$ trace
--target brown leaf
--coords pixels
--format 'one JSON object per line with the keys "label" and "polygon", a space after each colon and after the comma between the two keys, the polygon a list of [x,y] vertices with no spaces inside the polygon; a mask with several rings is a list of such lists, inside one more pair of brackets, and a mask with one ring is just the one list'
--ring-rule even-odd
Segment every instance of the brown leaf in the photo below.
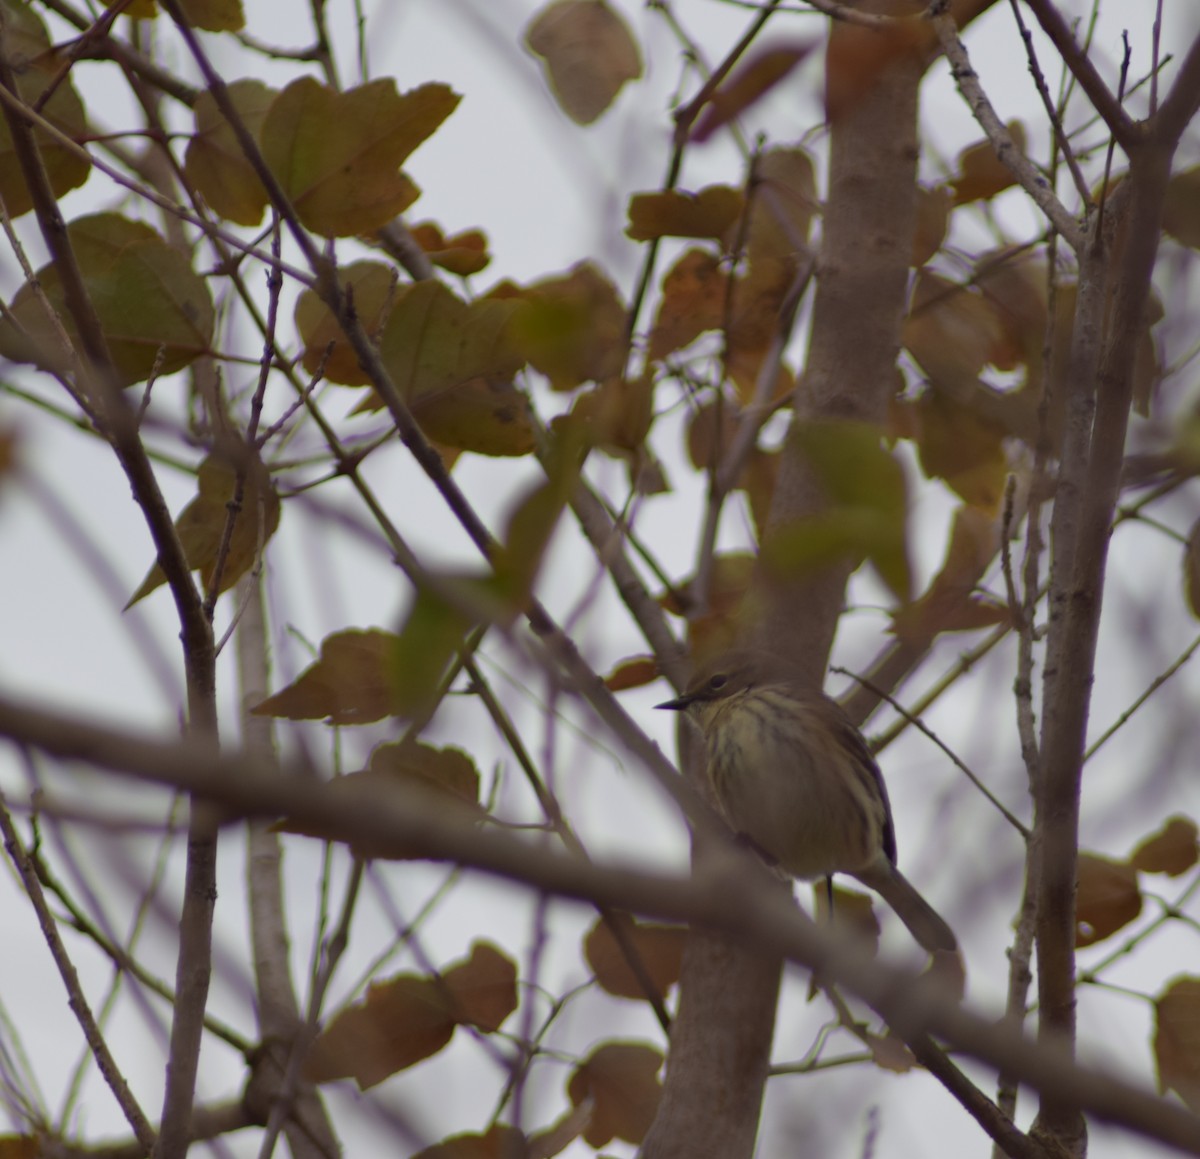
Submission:
{"label": "brown leaf", "polygon": [[40,1159],[43,1153],[42,1143],[37,1136],[10,1135],[0,1135],[0,1159]]}
{"label": "brown leaf", "polygon": [[1160,1093],[1173,1089],[1190,1109],[1200,1114],[1200,979],[1183,976],[1175,979],[1155,1001],[1155,1028],[1153,1044]]}
{"label": "brown leaf", "polygon": [[1076,947],[1084,947],[1107,938],[1137,918],[1142,910],[1142,897],[1138,883],[1137,871],[1130,865],[1081,851],[1078,863],[1078,886],[1076,904]]}
{"label": "brown leaf", "polygon": [[1200,166],[1173,173],[1168,182],[1163,208],[1163,229],[1179,243],[1193,249],[1200,248]]}
{"label": "brown leaf", "polygon": [[536,15],[526,30],[525,41],[530,51],[543,59],[548,81],[557,101],[565,113],[579,124],[591,124],[609,107],[625,83],[642,76],[642,64],[637,44],[623,18],[604,0],[555,0]]}
{"label": "brown leaf", "polygon": [[[988,200],[1015,184],[1016,180],[1007,166],[1002,163],[990,140],[985,139],[961,152],[958,159],[958,174],[951,183],[955,194],[955,204],[959,205],[979,200]],[[1013,143],[1020,154],[1025,152],[1026,136],[1023,124],[1019,121],[1009,121],[1007,128]]]}
{"label": "brown leaf", "polygon": [[[199,571],[202,590],[207,594],[211,589],[217,566],[221,565],[217,595],[229,590],[250,569],[278,527],[280,516],[280,502],[265,465],[241,443],[226,450],[217,449],[202,461],[198,470],[198,494],[179,515],[175,525],[189,568]],[[167,581],[157,562],[126,605],[126,610]],[[235,501],[239,504],[227,542],[225,536]]]}
{"label": "brown leaf", "polygon": [[502,1124],[495,1124],[484,1134],[466,1133],[450,1137],[419,1152],[411,1159],[533,1159],[534,1153],[524,1135],[515,1128]]}
{"label": "brown leaf", "polygon": [[[751,259],[750,282],[759,284],[780,281],[779,298],[790,281],[797,260],[806,254],[811,222],[819,204],[816,192],[815,169],[811,156],[800,148],[775,147],[762,153],[757,160],[754,171],[756,186],[751,204],[746,247]],[[784,268],[779,272],[766,268],[770,262]]]}
{"label": "brown leaf", "polygon": [[664,237],[695,238],[721,240],[730,233],[743,211],[744,201],[741,191],[725,185],[710,185],[694,193],[678,189],[636,194],[630,198],[626,235],[636,241],[655,240]]}
{"label": "brown leaf", "polygon": [[658,1050],[642,1044],[627,1042],[609,1042],[601,1045],[573,1072],[568,1082],[567,1091],[573,1105],[578,1106],[590,1097],[594,1102],[593,1116],[582,1136],[595,1149],[617,1138],[633,1143],[641,1142],[654,1119],[661,1096],[661,1086],[656,1076],[663,1063],[663,1056]]}
{"label": "brown leaf", "polygon": [[384,982],[371,984],[364,1000],[343,1010],[316,1038],[305,1062],[305,1077],[316,1084],[350,1076],[364,1090],[379,1084],[388,1077],[440,1051],[449,1043],[456,1025],[449,996],[436,979],[404,973]]}
{"label": "brown leaf", "polygon": [[637,656],[621,661],[605,678],[605,685],[612,693],[648,685],[660,676],[657,659],[652,656]]}
{"label": "brown leaf", "polygon": [[918,1065],[916,1060],[907,1046],[890,1031],[883,1036],[867,1031],[866,1038],[874,1063],[881,1069],[898,1074],[908,1073]]}
{"label": "brown leaf", "polygon": [[685,348],[706,331],[721,329],[724,320],[727,280],[715,255],[702,249],[690,249],[682,255],[664,277],[660,303],[649,341],[648,356],[651,360],[662,360],[672,353]]}
{"label": "brown leaf", "polygon": [[1003,499],[1010,467],[1003,443],[1008,433],[1005,429],[975,413],[940,390],[934,388],[923,391],[911,408],[920,428],[916,440],[922,469],[928,478],[940,478],[969,505],[990,512],[997,512]]}
{"label": "brown leaf", "polygon": [[919,186],[917,196],[917,219],[910,264],[915,267],[921,267],[940,249],[946,235],[953,195],[945,185],[939,185],[934,187]]}
{"label": "brown leaf", "polygon": [[1161,829],[1141,842],[1129,858],[1129,864],[1139,871],[1153,873],[1164,873],[1171,877],[1178,877],[1194,866],[1198,859],[1198,829],[1196,823],[1188,817],[1174,816],[1168,820]]}
{"label": "brown leaf", "polygon": [[[414,803],[469,822],[481,820],[486,813],[479,804],[479,774],[469,756],[455,748],[437,748],[410,739],[405,741],[380,745],[373,750],[367,769],[337,777],[325,787],[331,802],[357,802],[368,808],[391,804],[401,809]],[[380,841],[352,840],[349,844],[354,855],[362,859],[406,859],[421,855],[410,845],[397,838]],[[345,841],[345,832],[319,822],[285,819],[274,828],[280,831],[332,841]]]}
{"label": "brown leaf", "polygon": [[952,282],[923,269],[915,281],[908,315],[903,324],[901,341],[933,384],[953,389],[972,385],[985,365],[995,359],[1005,333],[990,302],[978,291]]}
{"label": "brown leaf", "polygon": [[322,642],[319,659],[305,670],[295,682],[253,707],[251,713],[300,720],[327,719],[330,724],[363,724],[383,719],[394,711],[394,694],[389,672],[389,659],[399,639],[396,635],[376,629],[342,631],[329,636]]}
{"label": "brown leaf", "polygon": [[447,237],[435,222],[421,222],[410,227],[409,233],[434,264],[463,278],[481,271],[490,263],[491,257],[488,251],[486,234],[479,230],[467,230]]}
{"label": "brown leaf", "polygon": [[812,51],[815,46],[814,40],[764,48],[743,62],[712,92],[702,115],[692,131],[690,139],[698,144],[708,140],[715,131],[747,110],[787,77]]}
{"label": "brown leaf", "polygon": [[460,1024],[474,1026],[486,1033],[496,1032],[518,1005],[516,967],[511,959],[488,942],[476,942],[472,946],[469,958],[447,969],[443,974],[442,981],[450,997],[453,1017]]}
{"label": "brown leaf", "polygon": [[[678,981],[683,952],[687,936],[687,928],[641,922],[620,913],[612,913],[612,920],[620,923],[625,943],[630,946],[637,957],[647,978],[660,998]],[[647,994],[609,923],[599,917],[584,939],[585,957],[602,989],[615,996],[646,1001]]]}

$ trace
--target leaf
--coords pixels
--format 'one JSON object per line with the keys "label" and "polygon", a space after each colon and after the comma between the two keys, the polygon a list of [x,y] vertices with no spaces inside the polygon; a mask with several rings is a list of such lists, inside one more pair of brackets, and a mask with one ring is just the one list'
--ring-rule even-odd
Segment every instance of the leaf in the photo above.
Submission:
{"label": "leaf", "polygon": [[[51,48],[51,43],[42,20],[28,4],[4,3],[5,48],[8,61],[18,78],[21,98],[29,105],[36,105],[60,70],[59,54]],[[52,193],[58,198],[87,182],[91,168],[86,159],[57,141],[42,129],[35,127],[34,136]],[[0,196],[10,217],[14,219],[28,212],[34,204],[15,153],[7,118],[0,118]],[[81,142],[90,132],[82,102],[68,74],[58,85],[53,94],[41,109],[41,115],[69,138]]]}
{"label": "leaf", "polygon": [[412,237],[435,265],[461,277],[465,277],[481,271],[490,263],[491,257],[488,251],[486,235],[481,230],[469,230],[447,237],[435,222],[423,222],[411,226],[409,231]]}
{"label": "leaf", "polygon": [[1174,816],[1156,833],[1142,841],[1130,857],[1129,865],[1142,872],[1166,874],[1171,877],[1178,877],[1194,866],[1198,859],[1197,837],[1198,831],[1196,823],[1188,817]]}
{"label": "leaf", "polygon": [[[210,92],[206,90],[200,93],[194,106],[195,132],[186,149],[184,164],[185,173],[217,214],[239,225],[252,226],[260,223],[269,198],[252,165],[246,158],[232,127],[219,111]],[[268,110],[278,92],[255,79],[233,81],[228,86],[228,93],[242,121],[261,148],[263,124]]]}
{"label": "leaf", "polygon": [[[751,205],[746,246],[751,258],[751,272],[748,283],[761,285],[777,280],[783,281],[777,293],[781,300],[797,259],[804,256],[812,219],[819,205],[816,189],[814,164],[809,154],[802,149],[777,147],[762,152],[754,166],[756,188]],[[762,267],[767,263],[785,266],[783,275]]]}
{"label": "leaf", "polygon": [[[401,809],[414,803],[468,823],[482,820],[486,812],[479,804],[479,774],[469,756],[457,748],[436,748],[409,738],[401,742],[379,745],[373,750],[367,769],[334,778],[325,788],[331,802],[360,803],[367,808],[391,803]],[[398,838],[385,840],[351,840],[348,845],[355,856],[364,860],[402,860],[423,856],[409,844]],[[346,841],[344,829],[314,821],[286,819],[274,826],[275,830],[330,841]]]}
{"label": "leaf", "polygon": [[514,328],[519,345],[533,367],[548,378],[552,390],[569,391],[589,381],[602,381],[620,374],[624,366],[625,329],[627,324],[627,309],[611,280],[594,263],[582,262],[572,266],[568,273],[531,284],[520,293],[525,305],[515,317]]}
{"label": "leaf", "polygon": [[568,1082],[567,1091],[573,1105],[578,1106],[590,1097],[594,1102],[593,1117],[583,1133],[584,1139],[595,1149],[617,1138],[633,1143],[641,1142],[654,1119],[661,1096],[661,1087],[656,1076],[663,1063],[663,1055],[652,1047],[632,1042],[609,1042],[601,1045],[573,1072]]}
{"label": "leaf", "polygon": [[[187,23],[196,28],[209,32],[241,31],[245,23],[241,0],[179,0],[180,8]],[[136,0],[124,10],[124,14],[134,19],[148,19],[157,16],[157,6],[154,0]],[[105,7],[112,7],[114,0],[105,0]]]}
{"label": "leaf", "polygon": [[980,292],[952,282],[923,269],[918,274],[913,290],[909,311],[902,328],[902,343],[933,384],[951,388],[973,385],[985,365],[998,357],[1005,334],[994,307]]}
{"label": "leaf", "polygon": [[488,943],[476,942],[469,958],[447,968],[440,977],[403,974],[370,986],[364,1000],[343,1010],[315,1041],[306,1062],[305,1075],[312,1082],[322,1082],[352,1076],[363,1090],[441,1050],[450,1040],[457,1024],[472,1024],[487,1032],[494,1031],[516,1007],[516,969],[510,959]]}
{"label": "leaf", "polygon": [[723,323],[728,282],[716,255],[700,249],[690,249],[681,256],[664,277],[659,307],[649,341],[648,358],[659,361],[688,346],[704,332],[720,329]]}
{"label": "leaf", "polygon": [[635,656],[622,661],[616,665],[604,680],[605,686],[612,692],[618,692],[645,686],[651,683],[661,675],[656,657],[650,656]]}
{"label": "leaf", "polygon": [[543,59],[548,82],[559,105],[570,118],[580,124],[591,124],[610,106],[625,83],[642,76],[642,64],[637,44],[623,18],[603,0],[557,0],[540,10],[526,29],[525,42],[530,51]]}
{"label": "leaf", "polygon": [[918,1064],[912,1053],[903,1041],[890,1032],[882,1036],[869,1031],[866,1031],[866,1043],[876,1066],[883,1070],[898,1074],[910,1073]]}
{"label": "leaf", "polygon": [[31,1135],[27,1136],[23,1135],[6,1134],[0,1136],[0,1159],[39,1159],[44,1154],[41,1140],[37,1136]]}
{"label": "leaf", "polygon": [[929,478],[940,478],[969,505],[996,514],[1002,502],[1009,472],[1009,464],[1004,445],[1008,431],[983,418],[937,389],[926,389],[911,407],[919,429],[916,440],[922,470]]}
{"label": "leaf", "polygon": [[[641,922],[619,912],[612,912],[611,920],[620,923],[623,939],[636,955],[647,978],[660,998],[665,997],[666,991],[678,981],[687,934],[686,927]],[[611,922],[599,917],[583,940],[585,957],[602,989],[615,996],[638,1000],[647,1000],[647,994],[611,927]]]}
{"label": "leaf", "polygon": [[1200,518],[1189,529],[1182,561],[1185,596],[1189,608],[1194,616],[1200,620]]}
{"label": "leaf", "polygon": [[952,193],[945,185],[939,185],[934,187],[918,186],[917,195],[917,218],[910,264],[915,267],[921,267],[937,253],[945,239],[952,202]]}
{"label": "leaf", "polygon": [[885,584],[903,601],[909,599],[911,576],[907,548],[907,490],[903,470],[896,458],[881,445],[881,430],[872,424],[849,421],[812,421],[796,425],[792,435],[827,499],[826,509],[781,527],[763,547],[763,563],[774,575],[790,577],[810,573],[848,559],[854,567],[866,557]]}
{"label": "leaf", "polygon": [[[339,323],[315,291],[305,288],[297,299],[294,315],[296,328],[304,345],[302,364],[308,375],[314,375],[324,364],[324,378],[332,382],[353,386],[370,385],[371,381],[345,337]],[[397,279],[395,269],[383,263],[365,260],[347,265],[338,270],[340,284],[352,294],[355,313],[369,336],[377,336],[397,297]]]}
{"label": "leaf", "polygon": [[677,189],[635,194],[631,197],[628,210],[629,224],[626,229],[627,236],[636,241],[656,240],[665,237],[702,238],[722,240],[733,230],[743,210],[744,198],[740,191],[726,185],[709,185],[694,193]]}
{"label": "leaf", "polygon": [[[280,502],[265,465],[240,442],[227,450],[218,449],[203,460],[198,469],[198,494],[181,513],[174,524],[190,569],[199,571],[203,594],[210,592],[217,567],[221,565],[217,595],[229,590],[253,565],[277,529],[280,517]],[[167,581],[157,562],[125,607],[125,611]],[[227,528],[236,503],[236,514],[227,540]]]}
{"label": "leaf", "polygon": [[910,643],[928,643],[940,632],[972,630],[1011,621],[1011,612],[1007,605],[975,590],[999,548],[999,528],[997,518],[991,511],[964,505],[955,512],[943,565],[919,599],[897,610],[893,616],[892,630],[898,638]]}
{"label": "leaf", "polygon": [[[109,213],[78,218],[66,227],[88,293],[95,308],[122,386],[147,379],[151,374],[170,375],[209,351],[215,315],[207,284],[192,270],[188,256],[167,243],[149,226]],[[26,333],[20,334],[7,318],[0,325],[0,355],[63,373],[71,370],[71,360],[61,346],[58,330],[28,282],[13,298],[11,313]],[[51,262],[35,276],[78,351],[80,342],[66,302],[57,266]]]}
{"label": "leaf", "polygon": [[[430,279],[398,289],[379,342],[380,354],[394,382],[430,439],[445,446],[495,456],[517,456],[530,453],[536,445],[529,402],[510,379],[525,362],[514,335],[514,323],[520,304],[511,300],[481,299],[466,304],[441,283]],[[358,409],[373,410],[383,405],[373,392]]]}
{"label": "leaf", "polygon": [[877,955],[881,931],[880,924],[869,895],[837,886],[832,887],[833,903],[831,912],[829,894],[824,881],[813,882],[815,916],[818,922],[838,927],[844,932],[848,930],[862,940],[865,947],[869,947],[872,956]]}
{"label": "leaf", "polygon": [[[1002,163],[990,140],[985,139],[960,153],[958,160],[958,175],[950,182],[954,192],[955,205],[959,205],[979,200],[989,200],[999,193],[1015,184],[1016,180],[1007,166]],[[1008,133],[1017,150],[1023,154],[1026,146],[1025,126],[1019,121],[1013,120],[1007,124]]]}
{"label": "leaf", "polygon": [[1078,885],[1076,903],[1076,947],[1084,947],[1107,938],[1137,918],[1142,910],[1142,897],[1138,883],[1137,872],[1132,866],[1082,851],[1078,861]]}
{"label": "leaf", "polygon": [[1200,248],[1200,166],[1173,173],[1168,182],[1163,207],[1163,230],[1181,244],[1193,249]]}
{"label": "leaf", "polygon": [[371,723],[397,712],[395,693],[390,681],[388,664],[397,639],[394,634],[375,629],[365,630],[347,630],[332,634],[322,641],[319,659],[307,668],[294,683],[262,701],[251,709],[251,713],[295,720],[327,719],[328,723],[338,725]]}
{"label": "leaf", "polygon": [[1160,1093],[1173,1089],[1190,1109],[1200,1113],[1200,979],[1182,976],[1175,979],[1155,1001],[1155,1027],[1153,1045]]}
{"label": "leaf", "polygon": [[465,1133],[450,1137],[413,1155],[411,1159],[532,1159],[534,1153],[524,1135],[515,1128],[499,1123],[493,1125],[485,1134]]}
{"label": "leaf", "polygon": [[443,987],[431,978],[408,974],[370,985],[364,1000],[343,1010],[316,1038],[305,1061],[304,1078],[318,1084],[340,1078],[353,1078],[363,1091],[377,1085],[392,1075],[442,1050],[451,1040],[456,1024],[450,1012],[450,1000]]}
{"label": "leaf", "polygon": [[486,1033],[493,1033],[499,1030],[507,1018],[517,1007],[517,970],[513,960],[487,942],[476,942],[472,946],[469,958],[445,971],[442,980],[451,1000],[451,1007],[455,1021],[460,1024],[473,1026]]}
{"label": "leaf", "polygon": [[739,65],[711,94],[702,115],[692,131],[691,140],[696,143],[707,141],[719,128],[739,116],[786,78],[814,49],[816,42],[806,41],[778,45],[763,49]]}
{"label": "leaf", "polygon": [[446,84],[429,83],[399,95],[392,79],[380,79],[340,93],[310,77],[300,77],[281,92],[268,110],[262,129],[264,155],[305,226],[326,237],[352,236],[379,228],[412,204],[420,191],[398,168],[410,154],[440,126],[461,100]]}

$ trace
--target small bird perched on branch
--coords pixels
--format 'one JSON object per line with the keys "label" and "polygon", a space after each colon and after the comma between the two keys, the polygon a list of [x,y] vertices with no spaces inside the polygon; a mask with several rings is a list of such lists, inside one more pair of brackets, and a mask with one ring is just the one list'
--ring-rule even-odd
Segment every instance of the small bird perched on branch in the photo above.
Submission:
{"label": "small bird perched on branch", "polygon": [[862,735],[833,700],[807,687],[785,661],[765,653],[729,652],[702,666],[681,696],[656,707],[686,712],[702,731],[707,751],[706,773],[716,801],[734,830],[795,878],[812,880],[844,872],[881,894],[922,947],[930,953],[959,951],[954,932],[897,868],[894,827],[883,777]]}

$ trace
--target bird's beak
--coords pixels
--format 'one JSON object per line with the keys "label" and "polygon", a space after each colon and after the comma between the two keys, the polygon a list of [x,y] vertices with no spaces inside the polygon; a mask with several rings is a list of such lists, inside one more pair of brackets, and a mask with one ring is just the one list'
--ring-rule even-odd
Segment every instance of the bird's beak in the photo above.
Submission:
{"label": "bird's beak", "polygon": [[654,707],[657,709],[664,709],[676,711],[683,711],[687,709],[692,702],[692,698],[685,695],[659,704]]}

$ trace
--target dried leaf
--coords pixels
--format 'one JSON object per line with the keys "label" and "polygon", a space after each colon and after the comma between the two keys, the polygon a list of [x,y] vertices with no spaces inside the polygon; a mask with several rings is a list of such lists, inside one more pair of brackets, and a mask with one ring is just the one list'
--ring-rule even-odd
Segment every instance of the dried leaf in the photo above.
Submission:
{"label": "dried leaf", "polygon": [[920,268],[939,251],[946,235],[952,200],[952,193],[944,184],[931,188],[919,185],[917,193],[917,219],[910,265]]}
{"label": "dried leaf", "polygon": [[1084,947],[1107,938],[1137,918],[1142,910],[1142,899],[1136,870],[1130,865],[1081,851],[1078,862],[1078,886],[1076,902],[1076,947]]}
{"label": "dried leaf", "polygon": [[917,446],[922,469],[928,478],[940,478],[969,505],[991,513],[998,512],[1003,499],[1010,466],[1003,446],[1008,431],[983,418],[937,389],[929,389],[922,392],[910,409],[918,424]]}
{"label": "dried leaf", "polygon": [[[687,928],[642,922],[620,913],[613,913],[612,920],[620,923],[624,941],[636,955],[647,978],[660,998],[678,981],[683,952],[687,937]],[[599,917],[584,939],[585,957],[602,989],[615,996],[646,1001],[647,993],[608,922]]]}
{"label": "dried leaf", "polygon": [[444,235],[440,227],[434,222],[423,222],[411,226],[409,231],[412,237],[435,265],[461,277],[466,277],[481,271],[490,263],[491,257],[488,251],[486,234],[479,230],[466,230],[450,236]]}
{"label": "dried leaf", "polygon": [[610,1042],[599,1046],[572,1074],[568,1082],[567,1091],[573,1105],[578,1106],[590,1097],[594,1102],[594,1112],[582,1137],[595,1149],[617,1138],[633,1143],[641,1142],[654,1119],[661,1096],[661,1086],[656,1076],[663,1063],[663,1056],[658,1050],[642,1044],[626,1042]]}
{"label": "dried leaf", "polygon": [[723,324],[727,291],[727,280],[716,255],[700,249],[691,249],[684,253],[664,277],[659,307],[649,341],[648,356],[651,360],[660,360],[688,346],[704,332],[720,329]]}
{"label": "dried leaf", "polygon": [[871,1052],[873,1061],[880,1069],[899,1074],[908,1073],[918,1065],[916,1059],[902,1040],[894,1036],[890,1031],[883,1036],[867,1031],[866,1036],[866,1043]]}
{"label": "dried leaf", "polygon": [[698,143],[708,140],[718,129],[750,108],[787,77],[814,50],[815,42],[806,41],[777,45],[761,50],[743,62],[712,92],[701,116],[691,133],[691,141]]}
{"label": "dried leaf", "polygon": [[1179,243],[1193,249],[1200,248],[1200,166],[1173,173],[1168,182],[1163,208],[1163,229]]}
{"label": "dried leaf", "polygon": [[342,631],[329,636],[322,642],[319,659],[305,670],[295,682],[253,707],[252,713],[296,720],[326,719],[336,725],[371,723],[396,712],[396,698],[389,676],[389,662],[397,641],[394,634],[375,629]]}
{"label": "dried leaf", "polygon": [[604,682],[609,691],[616,692],[645,686],[657,679],[660,675],[657,659],[652,656],[637,656],[622,661],[606,676]]}
{"label": "dried leaf", "polygon": [[1155,1028],[1153,1044],[1160,1093],[1173,1089],[1190,1109],[1200,1113],[1200,979],[1184,976],[1175,979],[1155,1001]]}
{"label": "dried leaf", "polygon": [[[1016,180],[1007,166],[1003,163],[989,139],[985,139],[961,152],[958,159],[958,174],[951,183],[955,194],[955,204],[959,205],[979,200],[988,200],[1015,184]],[[1007,126],[1009,135],[1018,152],[1024,154],[1026,145],[1025,126],[1019,121],[1013,120]]]}
{"label": "dried leaf", "polygon": [[626,229],[627,236],[636,241],[656,240],[665,237],[697,238],[722,240],[730,233],[743,211],[744,199],[741,191],[725,185],[709,185],[694,193],[676,189],[636,194],[631,197],[628,210],[629,224]]}
{"label": "dried leaf", "polygon": [[1171,877],[1178,877],[1193,867],[1198,861],[1198,829],[1196,823],[1188,817],[1174,816],[1168,820],[1161,829],[1141,842],[1129,859],[1129,865],[1142,872],[1163,873]]}
{"label": "dried leaf", "polygon": [[829,892],[824,881],[813,882],[815,915],[818,921],[846,930],[861,938],[874,957],[878,952],[881,929],[871,896],[857,891],[834,885],[832,912],[830,908]]}
{"label": "dried leaf", "polygon": [[1005,333],[991,303],[978,291],[949,281],[923,269],[915,281],[909,312],[902,329],[902,343],[934,385],[952,389],[973,385],[984,366],[997,358]]}
{"label": "dried leaf", "polygon": [[[174,524],[190,569],[200,571],[201,588],[206,595],[211,589],[217,565],[221,566],[217,595],[229,590],[252,566],[279,525],[281,503],[261,460],[241,443],[227,451],[217,450],[204,459],[198,468],[198,494],[181,513]],[[167,581],[157,562],[126,605],[126,610]],[[226,534],[235,501],[239,503],[228,540]]]}
{"label": "dried leaf", "polygon": [[642,76],[642,62],[636,41],[624,20],[605,0],[556,0],[539,11],[527,28],[525,42],[530,51],[543,59],[548,81],[557,101],[565,113],[579,124],[590,124],[608,109],[625,83]]}
{"label": "dried leaf", "polygon": [[444,971],[442,981],[451,999],[453,1017],[457,1023],[474,1026],[485,1033],[495,1033],[517,1006],[517,971],[513,960],[486,941],[472,944],[470,958]]}
{"label": "dried leaf", "polygon": [[450,1137],[419,1152],[411,1159],[535,1159],[535,1153],[523,1134],[515,1128],[502,1124],[495,1124],[484,1134],[466,1133]]}

